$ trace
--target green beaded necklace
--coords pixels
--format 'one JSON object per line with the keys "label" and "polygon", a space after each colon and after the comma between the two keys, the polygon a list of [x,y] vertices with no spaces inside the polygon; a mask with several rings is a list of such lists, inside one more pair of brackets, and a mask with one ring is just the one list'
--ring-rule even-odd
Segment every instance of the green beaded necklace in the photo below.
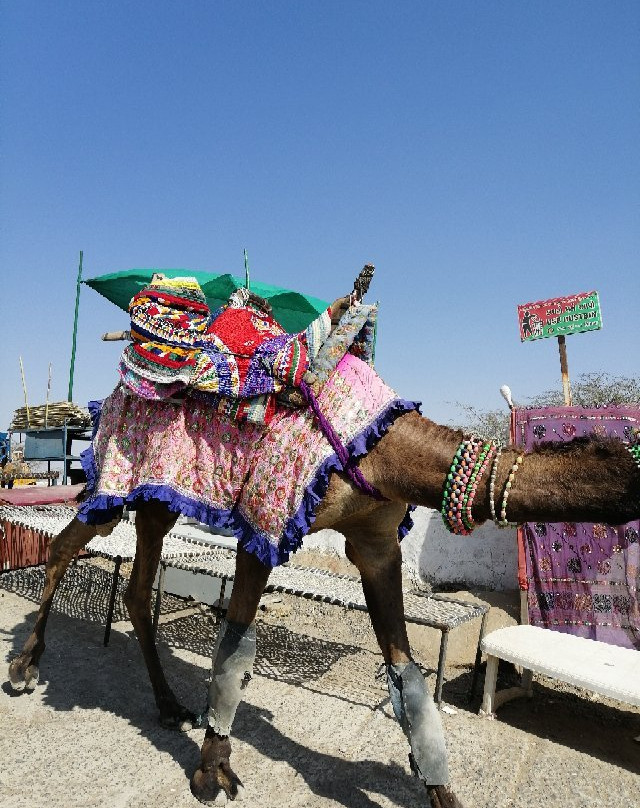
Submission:
{"label": "green beaded necklace", "polygon": [[462,441],[457,450],[444,485],[441,513],[445,527],[451,532],[460,535],[469,535],[475,527],[472,515],[472,506],[481,478],[489,466],[498,446],[491,441],[484,441],[472,437]]}
{"label": "green beaded necklace", "polygon": [[626,446],[627,451],[630,453],[636,465],[640,468],[640,442],[636,442]]}

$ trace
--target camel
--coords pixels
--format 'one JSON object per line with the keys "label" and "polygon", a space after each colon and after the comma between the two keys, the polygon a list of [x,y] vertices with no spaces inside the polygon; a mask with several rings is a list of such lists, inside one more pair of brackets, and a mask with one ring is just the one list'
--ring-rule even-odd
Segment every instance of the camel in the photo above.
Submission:
{"label": "camel", "polygon": [[[379,500],[359,491],[353,481],[334,473],[325,497],[317,510],[313,531],[331,527],[344,534],[346,554],[360,572],[371,622],[389,673],[392,702],[411,745],[411,758],[416,772],[424,778],[432,808],[457,808],[460,804],[446,779],[446,761],[439,716],[430,696],[416,681],[401,681],[412,664],[403,611],[400,550],[396,528],[404,516],[407,502],[432,508],[441,508],[443,488],[454,456],[465,437],[461,431],[439,425],[413,411],[399,417],[373,449],[358,463],[363,476],[385,497]],[[516,446],[505,447],[491,475],[481,477],[472,505],[472,520],[478,524],[490,518],[508,490],[508,516],[513,522],[569,520],[620,524],[640,517],[640,469],[636,455],[618,440],[577,439],[567,444],[544,444],[524,456]],[[242,672],[250,665],[244,645],[250,646],[254,620],[270,569],[248,552],[239,547],[234,586],[226,619],[226,631],[217,646],[212,687],[213,702],[227,718],[227,727],[209,725],[191,783],[192,793],[205,805],[235,799],[242,790],[241,782],[230,766],[232,718],[241,696],[241,685],[234,681],[233,652],[218,663],[226,638],[239,654]],[[154,500],[139,504],[136,521],[137,551],[125,600],[146,664],[163,726],[185,728],[193,726],[196,717],[178,703],[164,676],[154,641],[151,616],[152,586],[161,553],[162,540],[178,518],[162,503]],[[97,533],[108,531],[111,526],[95,527],[75,519],[52,541],[43,597],[34,628],[19,656],[10,663],[9,678],[14,689],[33,689],[37,683],[40,659],[45,648],[44,633],[55,589],[73,556]],[[408,694],[417,686],[411,706],[395,698],[405,690]],[[423,715],[406,715],[417,708]]]}
{"label": "camel", "polygon": [[[459,430],[439,425],[412,409],[398,413],[368,452],[356,462],[330,474],[327,492],[314,509],[313,532],[331,527],[344,535],[346,554],[359,571],[372,626],[385,663],[391,704],[409,743],[411,769],[425,784],[431,808],[461,808],[449,781],[445,741],[440,716],[418,667],[412,660],[404,617],[398,526],[405,520],[408,503],[439,509],[452,532],[465,533],[491,517],[500,525],[529,521],[582,521],[621,524],[640,517],[640,445],[626,446],[618,440],[577,439],[568,444],[543,444],[527,455],[514,445],[499,450],[494,444],[466,436]],[[234,584],[229,606],[214,649],[209,714],[200,760],[191,779],[191,791],[201,803],[218,805],[241,796],[242,782],[230,767],[232,723],[255,658],[255,617],[271,568],[239,543]],[[137,549],[130,579],[124,599],[146,663],[162,725],[182,729],[197,726],[197,718],[177,701],[165,677],[156,648],[151,615],[151,596],[164,538],[176,522],[178,513],[153,495],[136,500]],[[33,690],[38,681],[40,660],[45,649],[45,628],[56,588],[72,558],[97,534],[107,535],[117,521],[94,526],[76,517],[51,543],[42,600],[33,630],[21,652],[9,665],[9,681],[14,690]],[[340,298],[329,308],[333,319],[350,303],[349,298]],[[312,410],[317,403],[308,387],[301,387]],[[149,424],[159,411],[147,410]]]}

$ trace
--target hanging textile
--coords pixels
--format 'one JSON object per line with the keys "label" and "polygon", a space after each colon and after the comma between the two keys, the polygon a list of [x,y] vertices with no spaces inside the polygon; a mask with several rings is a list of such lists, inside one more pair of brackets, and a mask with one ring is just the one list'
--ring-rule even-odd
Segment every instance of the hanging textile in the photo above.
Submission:
{"label": "hanging textile", "polygon": [[[520,585],[528,590],[528,614],[530,624],[630,648],[640,648],[640,613],[638,595],[640,560],[639,532],[640,520],[615,526],[596,523],[526,523],[518,530],[524,562],[521,569],[526,579]],[[625,442],[631,442],[635,430],[640,426],[640,407],[620,405],[594,408],[566,407],[515,409],[513,421],[515,441],[529,450],[542,441],[568,441],[574,438],[593,435],[615,437]]]}

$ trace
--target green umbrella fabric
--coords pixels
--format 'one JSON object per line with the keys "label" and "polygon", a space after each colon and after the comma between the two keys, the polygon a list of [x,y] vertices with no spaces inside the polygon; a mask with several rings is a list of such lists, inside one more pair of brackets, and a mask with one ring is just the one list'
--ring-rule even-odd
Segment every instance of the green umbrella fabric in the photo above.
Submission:
{"label": "green umbrella fabric", "polygon": [[[228,274],[216,274],[185,269],[131,269],[99,276],[82,282],[95,290],[124,311],[128,311],[129,302],[134,295],[149,284],[154,273],[159,272],[170,278],[184,276],[195,277],[202,289],[212,312],[228,301],[231,294],[237,289],[244,286],[244,279]],[[292,333],[304,330],[329,304],[323,300],[279,287],[251,281],[250,287],[253,292],[269,301],[273,308],[274,317],[287,331]]]}

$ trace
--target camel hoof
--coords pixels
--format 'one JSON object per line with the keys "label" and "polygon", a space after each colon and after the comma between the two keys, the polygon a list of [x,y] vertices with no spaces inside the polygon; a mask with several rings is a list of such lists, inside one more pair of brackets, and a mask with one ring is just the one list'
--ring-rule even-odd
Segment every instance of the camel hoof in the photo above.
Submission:
{"label": "camel hoof", "polygon": [[464,808],[453,792],[448,786],[439,785],[437,786],[427,786],[427,791],[430,801],[431,808]]}
{"label": "camel hoof", "polygon": [[229,800],[226,792],[222,786],[218,783],[216,778],[211,776],[211,772],[204,772],[199,768],[194,774],[191,780],[190,787],[191,793],[197,800],[205,805],[212,806],[225,806]]}
{"label": "camel hoof", "polygon": [[245,797],[245,790],[239,779],[231,773],[231,778],[220,772],[221,777],[213,775],[211,771],[205,772],[198,768],[191,779],[190,788],[192,795],[200,802],[209,806],[224,806],[232,801],[242,802]]}
{"label": "camel hoof", "polygon": [[205,805],[226,805],[229,801],[242,800],[244,793],[244,788],[240,780],[230,767],[229,760],[231,749],[229,738],[225,736],[218,736],[209,728],[201,752],[201,765],[193,774],[190,785],[193,796]]}
{"label": "camel hoof", "polygon": [[186,732],[191,730],[200,726],[199,717],[187,709],[176,703],[168,707],[164,706],[160,711],[160,715],[159,719],[162,726],[168,729],[177,730],[181,732]]}
{"label": "camel hoof", "polygon": [[23,679],[15,680],[9,675],[9,684],[13,692],[18,693],[24,692],[26,688],[26,684]]}
{"label": "camel hoof", "polygon": [[25,691],[30,692],[34,690],[39,680],[39,667],[33,663],[25,668],[19,657],[9,665],[9,682],[13,691],[18,693]]}

